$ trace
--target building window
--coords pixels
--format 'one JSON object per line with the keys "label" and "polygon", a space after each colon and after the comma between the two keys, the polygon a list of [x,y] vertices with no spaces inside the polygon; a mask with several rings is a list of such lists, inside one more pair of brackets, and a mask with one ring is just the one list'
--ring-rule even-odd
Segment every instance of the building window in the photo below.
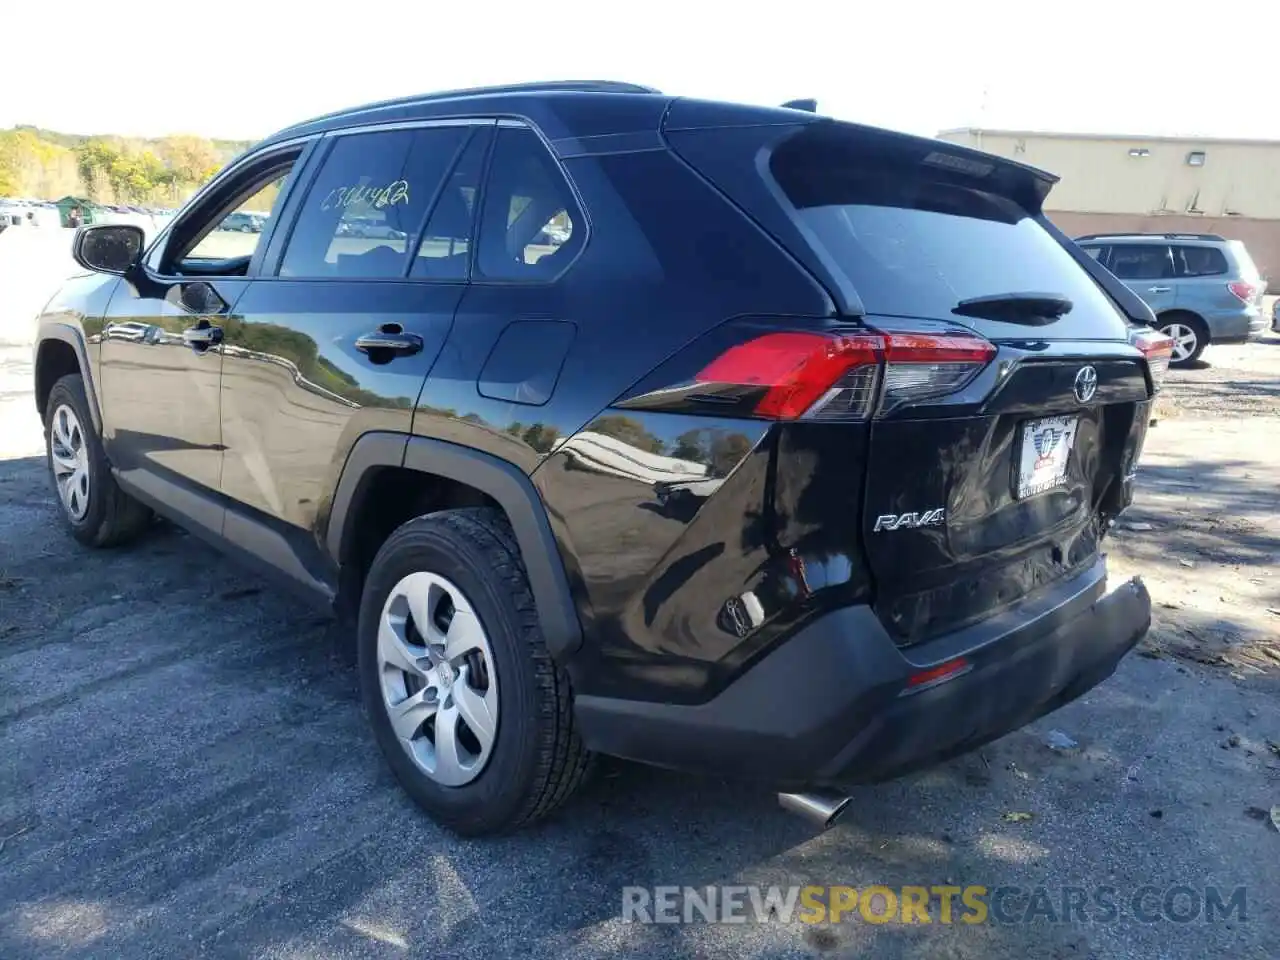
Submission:
{"label": "building window", "polygon": [[1202,151],[1192,151],[1187,154],[1186,163],[1191,166],[1202,166],[1205,164],[1206,154]]}
{"label": "building window", "polygon": [[1130,157],[1141,158],[1149,157],[1150,153],[1148,148],[1135,147],[1129,149],[1128,154]]}

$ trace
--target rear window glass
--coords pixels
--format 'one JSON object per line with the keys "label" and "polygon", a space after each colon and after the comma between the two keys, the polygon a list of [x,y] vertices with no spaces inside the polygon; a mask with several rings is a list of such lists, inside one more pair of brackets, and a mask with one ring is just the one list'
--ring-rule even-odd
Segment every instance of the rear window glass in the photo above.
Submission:
{"label": "rear window glass", "polygon": [[1234,240],[1228,243],[1238,267],[1241,278],[1248,280],[1256,280],[1261,278],[1261,274],[1242,241]]}
{"label": "rear window glass", "polygon": [[[820,149],[773,162],[772,172],[809,235],[831,268],[844,272],[870,314],[946,319],[964,323],[992,337],[1025,337],[1032,331],[1039,337],[1113,337],[1122,328],[1116,308],[1066,249],[1014,200],[955,182],[934,179],[917,165],[859,164],[856,153],[843,151],[826,156]],[[1057,294],[1071,301],[1074,307],[1056,323],[1040,327],[955,316],[952,311],[964,299],[1025,292]]]}
{"label": "rear window glass", "polygon": [[1222,251],[1214,247],[1180,246],[1174,249],[1174,259],[1180,276],[1193,277],[1221,276],[1228,272],[1228,264]]}

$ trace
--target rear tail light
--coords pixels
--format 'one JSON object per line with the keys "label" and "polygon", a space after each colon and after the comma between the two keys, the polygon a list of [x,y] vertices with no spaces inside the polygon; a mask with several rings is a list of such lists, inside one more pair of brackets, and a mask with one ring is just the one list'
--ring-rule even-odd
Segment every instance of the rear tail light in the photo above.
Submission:
{"label": "rear tail light", "polygon": [[961,388],[996,355],[996,348],[990,343],[973,336],[953,335],[887,334],[884,339],[885,366],[884,387],[879,413],[883,415],[902,405],[952,393]]}
{"label": "rear tail light", "polygon": [[1173,350],[1174,342],[1172,338],[1157,331],[1148,329],[1134,332],[1129,339],[1142,353],[1147,361],[1153,384],[1153,391],[1159,391],[1169,366]]}
{"label": "rear tail light", "polygon": [[1239,299],[1246,304],[1252,303],[1259,291],[1259,287],[1249,282],[1237,280],[1227,284],[1228,290]]}
{"label": "rear tail light", "polygon": [[904,404],[953,393],[974,377],[996,354],[994,345],[975,336],[956,334],[937,335],[870,332],[844,335],[803,332],[771,332],[730,348],[695,375],[695,382],[765,388],[753,409],[756,415],[772,419],[865,420],[875,411],[881,416]]}
{"label": "rear tail light", "polygon": [[757,415],[773,419],[790,420],[799,418],[827,394],[850,371],[877,363],[875,346],[869,339],[802,332],[776,332],[762,335],[731,348],[716,358],[695,376],[695,382],[767,387],[766,391],[753,408]]}

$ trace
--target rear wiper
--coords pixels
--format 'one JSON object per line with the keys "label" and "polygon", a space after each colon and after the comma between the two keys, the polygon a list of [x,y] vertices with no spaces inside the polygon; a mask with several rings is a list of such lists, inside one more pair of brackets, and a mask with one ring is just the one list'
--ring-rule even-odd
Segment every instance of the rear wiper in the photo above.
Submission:
{"label": "rear wiper", "polygon": [[1073,302],[1064,296],[1052,293],[1011,292],[972,298],[960,301],[951,311],[957,315],[996,320],[1030,326],[1050,325],[1073,308]]}

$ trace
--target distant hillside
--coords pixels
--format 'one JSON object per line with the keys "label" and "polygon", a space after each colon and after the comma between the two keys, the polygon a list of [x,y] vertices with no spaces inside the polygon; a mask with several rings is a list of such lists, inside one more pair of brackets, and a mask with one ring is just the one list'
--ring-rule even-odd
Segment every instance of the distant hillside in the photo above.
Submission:
{"label": "distant hillside", "polygon": [[[33,134],[42,140],[72,149],[89,140],[103,140],[111,142],[157,145],[170,138],[128,138],[110,134],[75,134],[49,130],[32,125],[20,124],[12,128],[13,131],[24,131]],[[256,141],[242,141],[199,138],[210,144],[212,148],[228,160],[239,155]]]}
{"label": "distant hillside", "polygon": [[71,194],[106,203],[170,206],[180,203],[226,163],[251,145],[251,141],[215,140],[192,135],[177,135],[158,138],[136,138],[105,134],[70,134],[26,125],[0,131],[0,196],[56,199]]}

